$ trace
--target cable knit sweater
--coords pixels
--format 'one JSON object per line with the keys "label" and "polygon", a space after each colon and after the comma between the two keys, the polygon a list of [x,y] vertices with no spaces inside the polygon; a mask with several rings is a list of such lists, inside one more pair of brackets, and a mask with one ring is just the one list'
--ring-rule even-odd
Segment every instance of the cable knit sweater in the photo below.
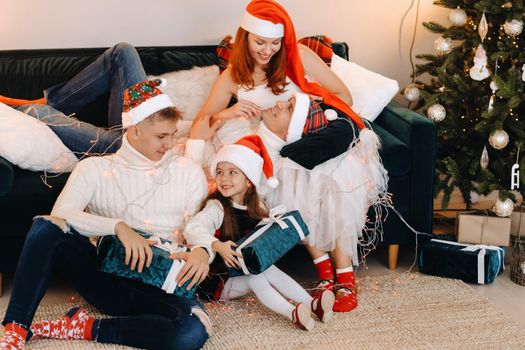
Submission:
{"label": "cable knit sweater", "polygon": [[186,220],[196,213],[208,190],[206,180],[202,169],[192,161],[169,152],[157,163],[149,160],[131,146],[124,134],[122,146],[116,154],[102,157],[91,157],[78,163],[52,209],[52,215],[63,218],[80,233],[87,236],[113,235],[117,223],[123,221],[131,227],[146,231],[171,241],[176,230],[182,230]]}

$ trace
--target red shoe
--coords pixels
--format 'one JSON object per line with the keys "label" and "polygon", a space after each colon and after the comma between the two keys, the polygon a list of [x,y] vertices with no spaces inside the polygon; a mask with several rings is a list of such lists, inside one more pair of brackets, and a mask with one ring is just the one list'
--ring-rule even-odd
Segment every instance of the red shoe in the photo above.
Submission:
{"label": "red shoe", "polygon": [[335,301],[333,311],[336,312],[348,312],[354,310],[358,306],[357,295],[357,289],[349,289],[344,287],[340,287],[337,291],[335,298]]}
{"label": "red shoe", "polygon": [[313,329],[315,323],[311,315],[311,310],[307,305],[303,303],[299,303],[292,312],[292,323],[294,324],[299,328],[303,330],[309,331]]}
{"label": "red shoe", "polygon": [[331,290],[325,289],[319,293],[319,296],[313,299],[311,305],[312,312],[316,315],[319,320],[325,323],[331,319],[333,315],[333,310],[335,299],[335,295]]}
{"label": "red shoe", "polygon": [[330,279],[325,279],[327,280],[323,280],[319,281],[312,294],[314,298],[314,299],[319,298],[322,292],[326,290],[332,291],[333,293],[334,289],[334,280]]}

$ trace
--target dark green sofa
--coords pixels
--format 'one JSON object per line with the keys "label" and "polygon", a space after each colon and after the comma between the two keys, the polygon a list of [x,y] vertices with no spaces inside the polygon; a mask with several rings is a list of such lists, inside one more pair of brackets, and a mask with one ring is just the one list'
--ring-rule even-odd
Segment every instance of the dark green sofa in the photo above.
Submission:
{"label": "dark green sofa", "polygon": [[[426,118],[410,110],[392,102],[373,123],[373,127],[383,141],[383,161],[390,175],[390,190],[393,194],[394,205],[417,230],[430,232],[433,206],[432,196],[433,192],[435,145],[435,125]],[[14,270],[26,234],[31,224],[33,215],[48,213],[67,178],[67,173],[49,180],[49,186],[44,185],[40,177],[41,173],[22,170],[0,157],[0,210],[3,224],[0,230],[0,273]],[[0,51],[0,95],[31,99],[41,97],[43,89],[68,79],[96,58],[105,49],[101,48],[84,49],[61,49]],[[205,66],[218,63],[214,46],[187,46],[183,47],[139,47],[139,52],[147,73],[158,74],[175,70],[188,69],[194,66]],[[397,256],[396,245],[412,245],[413,234],[391,212],[384,226],[384,242],[392,246],[391,253],[394,264]],[[78,117],[99,126],[105,126],[106,117],[107,95],[78,112]],[[334,50],[337,54],[347,58],[348,46],[343,43],[335,43]]]}

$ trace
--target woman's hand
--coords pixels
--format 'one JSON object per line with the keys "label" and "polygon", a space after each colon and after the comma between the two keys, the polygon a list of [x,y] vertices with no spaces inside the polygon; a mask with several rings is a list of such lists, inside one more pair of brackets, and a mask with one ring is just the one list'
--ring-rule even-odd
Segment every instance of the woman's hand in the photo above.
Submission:
{"label": "woman's hand", "polygon": [[207,115],[202,116],[195,119],[190,130],[189,137],[191,139],[199,139],[207,141],[212,137],[221,124],[222,120],[211,121],[211,116],[207,114]]}
{"label": "woman's hand", "polygon": [[235,251],[234,249],[238,245],[234,242],[230,240],[225,242],[216,241],[212,243],[212,249],[216,252],[221,255],[226,265],[227,266],[233,268],[242,268],[237,258],[238,257],[242,257],[242,254]]}
{"label": "woman's hand", "polygon": [[252,102],[245,100],[239,100],[236,104],[218,113],[214,117],[221,120],[225,120],[232,119],[238,117],[242,117],[247,119],[254,118],[260,118],[261,109],[259,106]]}
{"label": "woman's hand", "polygon": [[125,252],[125,264],[129,265],[131,261],[130,269],[133,270],[137,267],[137,271],[141,273],[144,266],[149,267],[151,264],[153,257],[153,253],[151,246],[155,245],[157,241],[147,240],[136,232],[125,223],[120,221],[115,227],[115,234],[124,246]]}

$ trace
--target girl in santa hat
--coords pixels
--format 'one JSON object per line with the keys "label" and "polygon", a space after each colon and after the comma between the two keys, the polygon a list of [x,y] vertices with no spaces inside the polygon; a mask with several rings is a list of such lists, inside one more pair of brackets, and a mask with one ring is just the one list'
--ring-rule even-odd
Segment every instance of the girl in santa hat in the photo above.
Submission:
{"label": "girl in santa hat", "polygon": [[[229,278],[226,268],[242,268],[237,258],[243,255],[235,250],[235,242],[254,229],[261,219],[268,217],[268,211],[259,198],[258,191],[262,186],[276,187],[279,183],[273,176],[273,169],[270,157],[260,137],[256,135],[249,135],[239,140],[234,144],[225,146],[218,152],[211,163],[210,170],[218,187],[203,202],[200,212],[189,221],[184,230],[184,236],[191,245],[204,247],[213,254],[219,254],[212,265],[209,278],[201,284],[199,293],[211,299],[230,300],[253,292],[266,307],[288,318],[298,327],[305,330],[311,330],[314,325],[311,313],[315,314],[319,320],[326,322],[331,318],[335,297],[332,291],[326,290],[314,298],[303,289],[297,282],[273,265],[259,274],[238,276]],[[295,306],[287,300],[291,299],[297,303]]]}
{"label": "girl in santa hat", "polygon": [[[345,312],[357,307],[357,292],[352,262],[358,264],[357,247],[365,229],[368,206],[380,202],[380,194],[386,192],[386,174],[377,154],[379,144],[377,136],[366,128],[360,117],[348,106],[352,104],[352,97],[343,83],[315,53],[306,47],[297,43],[294,27],[288,14],[280,4],[271,0],[253,0],[248,5],[237,33],[228,68],[221,74],[199,115],[211,114],[213,120],[258,120],[262,110],[273,106],[278,102],[286,102],[297,92],[301,91],[315,97],[344,117],[347,123],[339,123],[333,127],[343,130],[348,139],[343,141],[352,147],[361,144],[360,149],[335,159],[322,169],[307,170],[292,162],[280,161],[276,164],[277,176],[282,183],[278,192],[269,193],[267,200],[272,206],[285,199],[296,206],[288,209],[299,209],[313,234],[306,247],[313,259],[318,272],[319,290],[333,290],[337,287],[334,311]],[[312,151],[312,144],[318,144],[315,154],[323,153],[330,144],[327,139],[320,140],[319,135],[311,137],[307,136],[287,146],[265,127],[266,122],[261,124],[258,132],[263,138],[274,158],[287,157],[297,162],[292,155]],[[227,109],[231,97],[236,97],[238,102]],[[352,183],[342,183],[348,179],[348,172],[354,175]],[[375,174],[379,182],[369,178],[369,174]],[[222,123],[226,126],[237,121]],[[377,232],[377,226],[371,232]]]}

